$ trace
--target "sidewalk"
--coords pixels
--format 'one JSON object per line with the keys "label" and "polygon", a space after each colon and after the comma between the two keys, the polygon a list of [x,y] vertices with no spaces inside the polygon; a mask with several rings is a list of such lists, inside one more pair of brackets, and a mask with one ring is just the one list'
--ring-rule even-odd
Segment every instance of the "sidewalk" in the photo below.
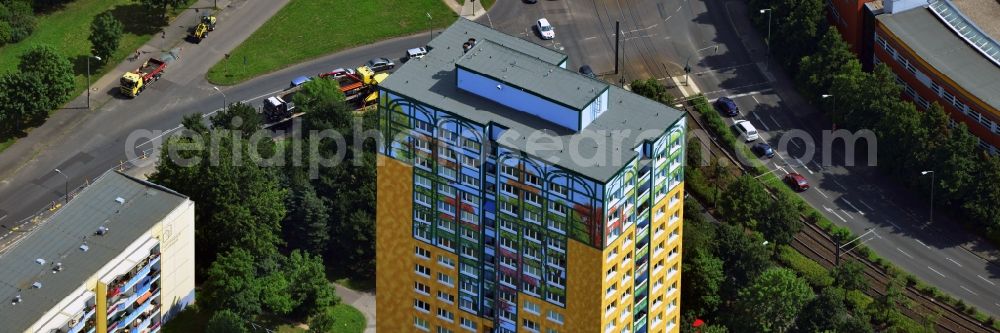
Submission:
{"label": "sidewalk", "polygon": [[470,20],[475,20],[486,14],[486,10],[482,5],[481,0],[442,0],[448,7],[461,16]]}
{"label": "sidewalk", "polygon": [[354,307],[363,313],[366,320],[366,325],[364,333],[375,333],[376,321],[376,309],[375,296],[373,293],[356,291],[343,286],[339,284],[334,284],[336,292],[341,299],[342,303],[350,305]]}

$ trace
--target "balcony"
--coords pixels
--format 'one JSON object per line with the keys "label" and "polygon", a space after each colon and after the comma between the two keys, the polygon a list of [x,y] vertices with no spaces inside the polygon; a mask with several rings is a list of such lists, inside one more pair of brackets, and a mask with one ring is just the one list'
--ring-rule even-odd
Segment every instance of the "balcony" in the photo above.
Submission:
{"label": "balcony", "polygon": [[148,256],[141,265],[139,270],[131,274],[126,274],[115,279],[108,287],[108,297],[110,298],[129,290],[145,277],[149,275],[151,271],[155,273],[160,269],[157,268],[160,258],[159,253]]}

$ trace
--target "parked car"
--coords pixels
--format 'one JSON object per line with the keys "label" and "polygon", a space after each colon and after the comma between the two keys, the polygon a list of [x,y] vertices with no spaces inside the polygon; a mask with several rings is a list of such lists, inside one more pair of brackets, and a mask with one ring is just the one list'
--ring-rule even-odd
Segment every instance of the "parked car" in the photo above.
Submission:
{"label": "parked car", "polygon": [[328,72],[317,75],[322,78],[337,79],[349,75],[356,75],[355,70],[348,68],[338,68]]}
{"label": "parked car", "polygon": [[739,132],[740,132],[744,140],[748,142],[758,140],[759,138],[758,133],[754,126],[749,121],[745,120],[737,120],[734,124]]}
{"label": "parked car", "polygon": [[585,76],[592,78],[596,78],[596,74],[593,72],[592,68],[588,65],[584,65],[579,68],[579,73]]}
{"label": "parked car", "polygon": [[554,29],[547,19],[541,17],[536,23],[536,28],[538,32],[542,39],[554,39],[555,35]]}
{"label": "parked car", "polygon": [[810,186],[807,181],[805,177],[798,173],[789,173],[784,177],[784,181],[793,189],[800,192],[809,189]]}
{"label": "parked car", "polygon": [[763,142],[759,142],[751,146],[752,151],[759,156],[770,158],[774,156],[774,151],[769,144]]}
{"label": "parked car", "polygon": [[395,67],[395,63],[387,58],[381,57],[379,58],[374,58],[368,61],[366,65],[374,71],[377,72],[381,72],[389,70]]}
{"label": "parked car", "polygon": [[717,99],[714,104],[717,109],[722,113],[728,116],[735,116],[739,114],[739,109],[735,102],[731,99],[727,97],[722,97]]}
{"label": "parked car", "polygon": [[301,76],[294,78],[290,83],[290,87],[295,87],[303,84],[307,82],[311,81],[311,78],[306,76]]}
{"label": "parked car", "polygon": [[522,0],[526,3],[532,4],[537,3],[537,0]]}
{"label": "parked car", "polygon": [[421,47],[417,47],[419,48],[412,48],[408,50],[407,51],[407,60],[418,59],[424,57],[428,52],[427,48]]}

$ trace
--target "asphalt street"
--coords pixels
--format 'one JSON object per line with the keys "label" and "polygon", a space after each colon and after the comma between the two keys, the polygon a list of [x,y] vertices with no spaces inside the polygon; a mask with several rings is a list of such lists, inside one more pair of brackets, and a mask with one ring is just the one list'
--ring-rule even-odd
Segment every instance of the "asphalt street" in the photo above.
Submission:
{"label": "asphalt street", "polygon": [[[775,68],[764,72],[764,46],[747,21],[745,4],[739,1],[637,0],[540,1],[537,5],[510,0],[498,2],[480,21],[507,33],[568,53],[571,70],[587,63],[606,80],[627,82],[650,77],[670,85],[682,80],[684,64],[692,66],[691,78],[710,99],[732,95],[744,112],[736,118],[750,120],[762,133],[762,137],[777,147],[781,136],[800,129],[818,139],[820,131],[829,127],[815,109],[804,104],[794,91],[789,79]],[[135,100],[111,98],[88,116],[48,123],[34,132],[45,133],[45,126],[60,128],[60,136],[30,136],[22,143],[34,149],[9,149],[0,155],[0,223],[8,227],[59,199],[63,194],[64,179],[52,170],[58,168],[68,175],[71,189],[95,177],[126,159],[126,151],[145,141],[126,144],[126,139],[137,130],[151,131],[176,129],[185,114],[212,112],[222,106],[224,97],[203,79],[203,73],[267,19],[281,5],[268,1],[233,1],[234,6],[223,11],[218,30],[201,45],[185,45],[182,55],[163,78]],[[996,249],[951,223],[939,213],[932,224],[927,222],[927,201],[887,181],[871,166],[823,166],[817,139],[815,155],[802,155],[808,144],[796,141],[778,149],[779,155],[766,163],[778,173],[795,172],[803,174],[814,187],[801,196],[833,221],[860,234],[873,227],[878,237],[862,239],[878,254],[930,284],[993,315],[1000,315],[1000,268],[968,250],[996,253]],[[367,45],[310,61],[222,90],[227,101],[246,100],[254,103],[287,87],[290,79],[339,67],[354,67],[375,56],[399,57],[406,49],[424,44],[432,36],[421,34]],[[556,29],[556,39],[542,42],[531,28],[536,18],[547,17]],[[614,21],[622,22],[622,66],[614,73]],[[117,72],[112,74],[97,91],[108,91],[117,84]],[[833,155],[842,154],[842,148],[833,147]]]}
{"label": "asphalt street", "polygon": [[[858,151],[854,166],[845,166],[845,152],[842,144],[827,147],[832,158],[824,164],[822,132],[832,127],[816,109],[809,105],[794,91],[793,82],[777,66],[767,68],[766,46],[750,25],[746,4],[741,1],[707,0],[699,1],[677,0],[645,1],[620,0],[540,1],[535,5],[515,1],[499,2],[491,12],[493,24],[502,31],[568,53],[571,70],[587,63],[610,82],[630,82],[634,79],[656,78],[671,87],[685,81],[682,68],[691,65],[690,79],[712,100],[725,95],[735,99],[742,112],[734,119],[750,120],[761,133],[762,138],[778,149],[777,157],[763,161],[779,177],[792,171],[804,175],[813,188],[801,194],[805,200],[836,224],[849,228],[858,235],[875,230],[859,240],[883,257],[926,282],[995,316],[1000,314],[1000,267],[986,260],[997,248],[959,227],[939,212],[933,224],[928,221],[928,200],[888,180],[874,167],[867,166],[866,150]],[[542,41],[530,27],[540,17],[546,17],[555,27],[556,39]],[[623,54],[619,74],[614,75],[614,21],[621,21]],[[521,13],[513,20],[496,20],[497,13]],[[788,139],[806,135],[810,140]]]}

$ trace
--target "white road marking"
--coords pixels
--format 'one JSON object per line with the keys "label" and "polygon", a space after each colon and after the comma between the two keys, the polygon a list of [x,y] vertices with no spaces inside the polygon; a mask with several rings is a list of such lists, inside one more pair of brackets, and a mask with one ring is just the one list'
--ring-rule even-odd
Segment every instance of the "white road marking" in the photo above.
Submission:
{"label": "white road marking", "polygon": [[[818,168],[816,169],[822,170],[824,169],[823,166],[813,160],[809,161],[816,167]],[[840,183],[833,179],[831,179],[841,187],[844,188],[844,186],[842,185],[840,185]],[[846,191],[846,188],[845,189]]]}
{"label": "white road marking", "polygon": [[768,115],[769,117],[779,128],[783,126],[772,116],[774,115]]}
{"label": "white road marking", "polygon": [[823,208],[830,213],[831,213],[844,222],[847,222],[847,220],[842,217],[834,211],[834,210],[823,205]]}
{"label": "white road marking", "polygon": [[168,135],[173,132],[183,127],[183,125],[179,125],[175,127],[174,128],[163,131],[162,133],[154,137],[149,139],[141,144],[136,145],[135,148],[139,148],[147,144],[149,144],[162,137]]}
{"label": "white road marking", "polygon": [[964,286],[960,286],[961,288],[970,293],[974,295],[978,296],[978,294],[969,289]]}
{"label": "white road marking", "polygon": [[960,267],[962,267],[962,265],[956,261],[951,258],[945,258],[949,261],[950,261]]}
{"label": "white road marking", "polygon": [[826,198],[830,199],[829,198],[827,195],[817,188],[815,190],[819,193]]}
{"label": "white road marking", "polygon": [[897,247],[896,249],[900,252],[905,255],[911,259],[913,259],[913,257],[909,254],[906,252],[902,250]]}
{"label": "white road marking", "polygon": [[916,241],[923,246],[929,249],[931,248],[920,240],[918,238]]}
{"label": "white road marking", "polygon": [[796,148],[802,149],[800,148],[802,148],[797,142],[797,140],[789,140],[788,142],[796,146]]}
{"label": "white road marking", "polygon": [[587,37],[582,40],[584,41],[590,40],[596,38],[597,38],[597,36],[590,36],[592,37]]}
{"label": "white road marking", "polygon": [[1,221],[8,217],[8,215],[6,214],[2,215],[4,216],[0,216],[0,221]]}
{"label": "white road marking", "polygon": [[996,284],[993,282],[979,275],[977,275],[977,277],[990,284],[995,286]]}
{"label": "white road marking", "polygon": [[682,8],[683,7],[678,7],[676,11],[674,12],[679,12]]}
{"label": "white road marking", "polygon": [[756,113],[752,113],[753,117],[756,118],[759,123],[764,127],[766,131],[770,131],[769,127],[758,117]]}
{"label": "white road marking", "polygon": [[663,21],[665,22],[672,18],[672,14],[671,16],[669,16]]}
{"label": "white road marking", "polygon": [[946,276],[938,271],[932,267],[930,266],[928,266],[926,267],[939,275],[943,277],[947,277]]}
{"label": "white road marking", "polygon": [[845,210],[841,209],[841,211],[851,219],[853,220],[855,219],[850,213]]}
{"label": "white road marking", "polygon": [[[757,64],[752,62],[750,63],[746,63],[744,64],[725,67],[715,68],[703,71],[690,73],[692,75],[698,75],[711,72],[715,72],[728,70],[748,66],[753,66]],[[760,94],[762,92],[756,91],[752,93]],[[735,97],[739,97],[744,94],[739,95],[735,95]]]}
{"label": "white road marking", "polygon": [[[727,96],[731,99],[735,99],[736,98],[749,96],[753,97],[752,95],[757,95],[763,93],[760,91],[750,91],[752,92],[743,93],[730,96]],[[754,96],[754,100],[754,101],[758,103],[759,105],[759,103]]]}
{"label": "white road marking", "polygon": [[889,223],[898,229],[902,229],[902,228],[898,226],[898,225],[891,221],[889,221]]}
{"label": "white road marking", "polygon": [[[855,210],[860,214],[863,216],[866,214],[863,212],[855,206],[849,201],[845,198],[842,198],[842,200]],[[841,187],[843,187],[842,185]]]}
{"label": "white road marking", "polygon": [[801,166],[807,170],[809,174],[814,174],[814,172],[803,162],[798,158],[795,158],[796,162],[797,160]]}
{"label": "white road marking", "polygon": [[875,209],[873,208],[865,202],[863,200],[859,199],[859,201],[862,205],[866,206],[870,210],[874,211]]}

